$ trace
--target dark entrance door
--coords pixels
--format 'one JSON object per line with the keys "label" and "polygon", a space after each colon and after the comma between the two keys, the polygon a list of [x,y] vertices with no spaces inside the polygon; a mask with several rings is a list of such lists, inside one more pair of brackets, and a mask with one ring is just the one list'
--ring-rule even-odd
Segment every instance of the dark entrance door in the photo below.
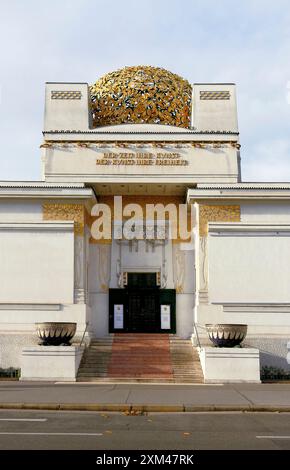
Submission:
{"label": "dark entrance door", "polygon": [[160,323],[158,314],[159,312],[159,294],[157,289],[140,288],[140,289],[133,288],[128,290],[128,329],[133,332],[149,332],[153,333],[160,330]]}
{"label": "dark entrance door", "polygon": [[[116,332],[155,333],[176,333],[175,308],[175,290],[171,289],[160,289],[156,281],[156,273],[128,273],[128,285],[123,289],[110,289],[109,296],[109,332]],[[170,313],[170,327],[166,329],[162,326],[161,317],[162,306],[168,306]],[[116,308],[121,309],[123,321],[116,321]]]}
{"label": "dark entrance door", "polygon": [[148,332],[153,333],[160,329],[160,325],[158,313],[159,309],[159,298],[158,287],[156,281],[156,273],[128,273],[128,283],[127,287],[128,293],[128,309],[127,322],[128,330],[134,332]]}

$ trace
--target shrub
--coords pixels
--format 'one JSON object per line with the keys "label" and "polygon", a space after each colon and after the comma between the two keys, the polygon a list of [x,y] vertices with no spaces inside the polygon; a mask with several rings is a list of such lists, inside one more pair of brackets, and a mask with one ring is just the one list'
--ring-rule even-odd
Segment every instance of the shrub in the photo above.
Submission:
{"label": "shrub", "polygon": [[19,378],[20,374],[20,369],[16,369],[16,368],[11,367],[9,368],[0,368],[0,378]]}
{"label": "shrub", "polygon": [[261,370],[261,379],[264,380],[290,380],[290,372],[285,370],[282,368],[271,366],[263,366]]}

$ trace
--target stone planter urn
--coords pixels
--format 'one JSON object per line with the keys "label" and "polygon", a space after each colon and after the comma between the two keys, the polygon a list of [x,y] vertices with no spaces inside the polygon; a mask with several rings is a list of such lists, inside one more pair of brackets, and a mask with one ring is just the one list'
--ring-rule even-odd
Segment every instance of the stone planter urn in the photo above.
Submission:
{"label": "stone planter urn", "polygon": [[54,346],[65,345],[70,345],[70,340],[74,337],[76,330],[77,323],[63,322],[46,322],[42,323],[35,323],[36,331],[38,336],[41,341],[41,345],[49,346],[50,345]]}
{"label": "stone planter urn", "polygon": [[246,336],[247,332],[247,325],[243,324],[206,324],[206,329],[209,337],[213,344],[217,347],[234,347],[239,345],[243,341]]}

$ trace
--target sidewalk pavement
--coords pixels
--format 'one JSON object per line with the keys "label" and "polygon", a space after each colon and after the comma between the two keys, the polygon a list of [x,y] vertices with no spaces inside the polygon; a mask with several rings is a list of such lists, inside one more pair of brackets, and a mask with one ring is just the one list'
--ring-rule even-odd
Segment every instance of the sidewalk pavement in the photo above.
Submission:
{"label": "sidewalk pavement", "polygon": [[117,411],[130,413],[155,412],[233,411],[290,411],[290,383],[276,384],[245,384],[247,383],[216,385],[168,384],[121,384],[105,383],[99,384],[81,383],[22,382],[12,381],[0,381],[0,409],[74,410],[87,411]]}

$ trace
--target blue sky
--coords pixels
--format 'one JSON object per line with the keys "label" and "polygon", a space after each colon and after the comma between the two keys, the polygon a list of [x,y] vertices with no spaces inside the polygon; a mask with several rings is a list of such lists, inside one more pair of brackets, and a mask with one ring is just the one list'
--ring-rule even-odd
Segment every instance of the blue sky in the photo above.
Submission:
{"label": "blue sky", "polygon": [[42,129],[45,81],[85,81],[91,83],[104,74],[127,65],[151,65],[163,67],[182,76],[192,82],[235,82],[237,86],[239,122],[241,137],[242,174],[243,180],[270,181],[286,181],[290,179],[290,1],[245,0],[240,3],[226,0],[141,0],[51,0],[47,2],[31,0],[0,0],[0,134],[1,142],[0,165],[0,179],[40,179],[40,155],[39,146],[42,140]]}

